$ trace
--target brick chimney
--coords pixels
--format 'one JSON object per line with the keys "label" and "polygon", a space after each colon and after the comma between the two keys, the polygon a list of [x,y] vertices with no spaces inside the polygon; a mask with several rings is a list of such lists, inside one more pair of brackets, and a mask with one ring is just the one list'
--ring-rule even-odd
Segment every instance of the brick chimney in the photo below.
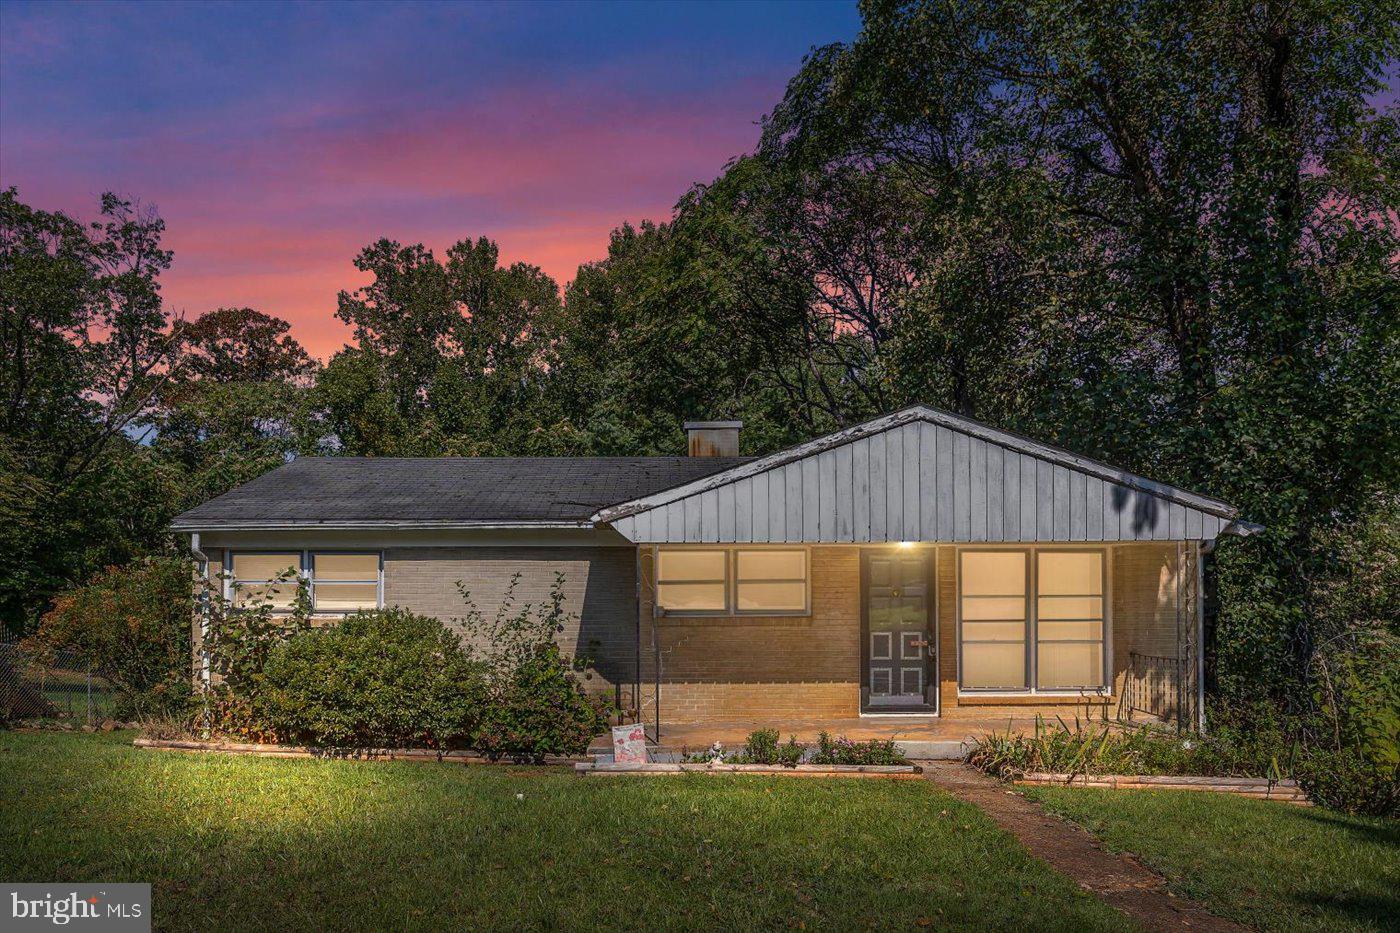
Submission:
{"label": "brick chimney", "polygon": [[687,435],[689,455],[693,457],[733,457],[739,455],[739,434],[742,427],[742,421],[706,421],[683,423]]}

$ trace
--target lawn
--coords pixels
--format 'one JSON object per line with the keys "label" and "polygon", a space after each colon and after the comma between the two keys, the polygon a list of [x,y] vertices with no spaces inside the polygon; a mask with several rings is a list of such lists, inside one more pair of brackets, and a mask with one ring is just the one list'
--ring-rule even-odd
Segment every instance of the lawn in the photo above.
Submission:
{"label": "lawn", "polygon": [[1124,929],[1126,920],[1029,855],[980,812],[924,782],[693,776],[657,779],[580,779],[560,769],[263,759],[143,751],[130,748],[131,734],[0,733],[0,877],[16,881],[150,881],[157,928],[243,928],[340,929],[419,927],[860,927],[958,926],[967,928]]}
{"label": "lawn", "polygon": [[1165,875],[1176,891],[1202,900],[1214,913],[1266,930],[1393,930],[1400,915],[1400,823],[1351,817],[1329,811],[1207,793],[1036,787],[1026,794],[1050,811],[1082,824],[1103,839],[1112,850],[1134,852],[1143,862]]}

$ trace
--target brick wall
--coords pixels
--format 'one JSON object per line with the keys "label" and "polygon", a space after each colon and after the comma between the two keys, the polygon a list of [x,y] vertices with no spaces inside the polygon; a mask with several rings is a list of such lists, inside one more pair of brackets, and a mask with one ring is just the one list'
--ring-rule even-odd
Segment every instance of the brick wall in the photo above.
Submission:
{"label": "brick wall", "polygon": [[454,583],[460,580],[479,610],[491,617],[498,610],[514,576],[520,575],[513,594],[516,605],[547,602],[557,573],[564,576],[565,610],[575,617],[559,638],[566,651],[592,659],[596,670],[588,688],[617,696],[623,684],[629,687],[635,681],[635,576],[634,549],[625,547],[411,547],[384,549],[384,603],[389,606],[398,606],[450,622],[461,618],[467,611]]}
{"label": "brick wall", "polygon": [[649,586],[643,609],[643,699],[650,703],[655,672],[650,644],[654,625],[661,658],[661,715],[663,720],[680,722],[715,721],[770,717],[852,717],[859,713],[860,651],[860,550],[848,547],[815,547],[811,549],[812,576],[810,616],[746,617],[653,617]]}
{"label": "brick wall", "polygon": [[[648,720],[655,673],[652,649],[653,629],[661,656],[661,712],[664,720],[683,722],[784,718],[850,718],[859,714],[861,637],[860,549],[856,547],[812,547],[812,611],[810,616],[653,618],[650,555],[644,550],[647,581],[642,602],[642,698]],[[567,610],[578,617],[560,637],[567,651],[593,658],[598,670],[589,688],[607,693],[622,705],[632,705],[637,656],[633,549],[625,547],[408,547],[384,549],[384,602],[449,621],[462,617],[465,609],[453,583],[461,579],[482,611],[495,612],[514,574],[521,574],[515,593],[517,603],[546,601],[556,572],[563,572]],[[1113,694],[1106,701],[1111,713],[1123,687],[1130,652],[1176,656],[1176,544],[1141,543],[1114,546],[1111,557]],[[956,548],[944,544],[935,550],[939,695],[945,718],[1065,713],[1077,700],[1027,696],[1013,701],[959,699],[957,687]],[[214,576],[222,569],[223,552],[206,548]],[[200,650],[195,622],[195,654]]]}

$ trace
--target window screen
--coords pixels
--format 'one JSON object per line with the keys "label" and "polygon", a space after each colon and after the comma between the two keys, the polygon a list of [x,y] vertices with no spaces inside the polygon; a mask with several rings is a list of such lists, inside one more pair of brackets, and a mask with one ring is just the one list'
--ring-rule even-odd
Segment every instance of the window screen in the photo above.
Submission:
{"label": "window screen", "polygon": [[378,603],[379,554],[375,553],[331,553],[312,554],[312,598],[315,611],[352,611],[377,608]]}
{"label": "window screen", "polygon": [[1027,602],[1027,553],[1020,551],[963,551],[960,555],[962,665],[961,674],[962,687],[973,689],[1025,689],[1027,685],[1026,658]]}

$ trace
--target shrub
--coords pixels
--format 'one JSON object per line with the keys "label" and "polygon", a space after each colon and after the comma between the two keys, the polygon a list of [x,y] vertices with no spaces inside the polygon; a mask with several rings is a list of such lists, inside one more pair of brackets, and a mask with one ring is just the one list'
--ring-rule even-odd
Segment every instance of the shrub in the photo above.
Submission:
{"label": "shrub", "polygon": [[854,765],[901,765],[909,762],[893,740],[852,741],[843,736],[833,739],[824,731],[819,734],[817,747],[810,761],[819,764]]}
{"label": "shrub", "polygon": [[481,717],[473,738],[473,746],[488,758],[540,763],[549,755],[575,755],[584,753],[593,738],[608,727],[612,710],[605,701],[587,694],[581,681],[588,676],[587,660],[568,656],[555,640],[571,617],[564,609],[563,576],[557,573],[547,604],[513,607],[513,593],[519,577],[515,577],[497,613],[490,619],[477,610],[460,581],[457,585],[468,610],[462,622],[474,649],[479,650],[485,676],[485,693]]}
{"label": "shrub", "polygon": [[467,746],[476,728],[483,692],[481,669],[462,647],[460,638],[434,619],[396,608],[361,612],[328,627],[302,630],[270,647],[261,671],[259,710],[277,736],[316,745],[450,748]]}
{"label": "shrub", "polygon": [[[297,595],[291,613],[277,613],[267,599],[259,598],[236,608],[212,586],[200,595],[207,618],[207,648],[213,684],[205,693],[207,725],[212,730],[256,741],[276,741],[278,737],[269,722],[264,704],[264,668],[273,651],[286,640],[310,629],[310,601],[305,582],[298,580]],[[288,582],[297,576],[289,570],[275,579],[279,583]]]}
{"label": "shrub", "polygon": [[1277,779],[1286,775],[1286,761],[1273,748],[1268,755],[1262,747],[1237,744],[1227,736],[1179,736],[1143,728],[1129,731],[1106,724],[1091,724],[1075,718],[1073,725],[1060,719],[1053,726],[1038,716],[1033,733],[993,732],[979,739],[967,758],[973,765],[1002,778],[1013,778],[1034,772],[1077,774],[1189,774],[1209,776],[1263,776]]}
{"label": "shrub", "polygon": [[790,736],[787,743],[779,744],[779,731],[771,729],[754,730],[747,736],[743,752],[732,759],[731,763],[741,763],[785,766],[792,767],[801,762],[805,749],[797,743],[795,737]]}
{"label": "shrub", "polygon": [[59,595],[25,646],[41,658],[61,652],[69,653],[113,685],[118,695],[117,715],[123,718],[177,713],[187,709],[191,692],[190,631],[193,617],[192,578],[189,562],[176,558],[153,558],[103,570],[88,583]]}
{"label": "shrub", "polygon": [[1313,802],[1341,811],[1400,819],[1400,768],[1368,757],[1354,750],[1340,751],[1316,751],[1304,756],[1297,767],[1298,781]]}

